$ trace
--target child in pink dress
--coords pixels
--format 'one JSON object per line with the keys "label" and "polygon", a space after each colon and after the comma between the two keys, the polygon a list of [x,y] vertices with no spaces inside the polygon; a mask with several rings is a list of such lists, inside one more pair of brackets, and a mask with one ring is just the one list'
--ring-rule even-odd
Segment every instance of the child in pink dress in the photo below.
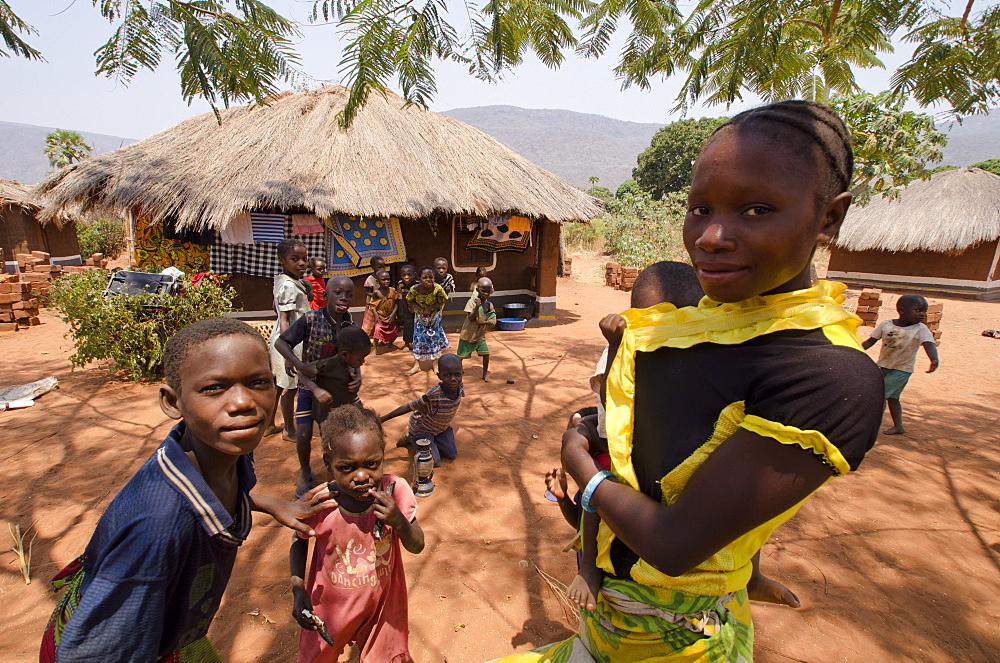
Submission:
{"label": "child in pink dress", "polygon": [[390,474],[383,474],[384,440],[381,422],[373,411],[346,404],[334,409],[322,426],[324,460],[333,477],[330,487],[339,506],[305,522],[317,532],[307,575],[308,539],[295,538],[290,553],[294,601],[292,614],[301,627],[298,663],[335,663],[348,644],[357,643],[361,663],[409,663],[407,591],[400,545],[413,555],[424,549],[424,534],[415,517],[416,500],[407,482]]}

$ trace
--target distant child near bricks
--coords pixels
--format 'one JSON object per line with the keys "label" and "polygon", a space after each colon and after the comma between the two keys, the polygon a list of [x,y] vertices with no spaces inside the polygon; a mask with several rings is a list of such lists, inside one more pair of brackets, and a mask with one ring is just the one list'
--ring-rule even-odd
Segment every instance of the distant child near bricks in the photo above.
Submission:
{"label": "distant child near bricks", "polygon": [[939,358],[932,332],[923,322],[926,317],[928,302],[923,296],[908,294],[899,298],[897,305],[898,318],[882,322],[862,344],[865,349],[872,347],[877,341],[882,340],[878,362],[885,384],[885,397],[893,426],[883,431],[887,435],[901,434],[905,432],[902,420],[900,396],[915,368],[918,350],[922,345],[931,363],[926,373],[934,372],[939,367]]}
{"label": "distant child near bricks", "polygon": [[359,376],[360,370],[371,350],[372,342],[360,327],[353,325],[340,329],[337,333],[337,351],[335,355],[321,359],[315,365],[316,374],[313,379],[301,373],[299,378],[303,387],[311,391],[313,400],[312,405],[312,419],[322,426],[330,411],[342,405],[352,404],[360,406],[361,402],[356,388],[352,390]]}
{"label": "distant child near bricks", "polygon": [[421,439],[431,440],[431,450],[435,467],[440,467],[442,457],[454,460],[457,456],[457,448],[454,432],[451,425],[464,394],[462,360],[455,355],[448,354],[441,357],[438,363],[438,375],[440,382],[419,398],[397,408],[388,414],[381,417],[382,423],[411,411],[406,435],[400,441],[396,446],[405,446],[410,445]]}
{"label": "distant child near bricks", "polygon": [[474,350],[481,358],[483,369],[483,381],[489,382],[489,370],[490,352],[486,340],[486,333],[496,325],[497,318],[494,305],[489,300],[493,292],[493,284],[489,278],[483,277],[476,283],[476,295],[471,298],[465,308],[467,315],[460,332],[460,337],[457,354],[463,360],[471,357]]}
{"label": "distant child near bricks", "polygon": [[[277,318],[272,328],[269,345],[273,373],[276,382],[285,438],[291,440],[295,438],[294,419],[295,396],[297,385],[294,372],[288,370],[287,360],[276,350],[275,343],[280,334],[284,332],[301,316],[311,310],[309,302],[311,294],[308,286],[303,279],[308,262],[306,246],[299,239],[284,239],[277,245],[277,255],[283,271],[275,276],[273,288],[274,308],[277,314]],[[272,424],[269,434],[275,434],[283,430]]]}
{"label": "distant child near bricks", "polygon": [[324,308],[326,304],[325,296],[326,282],[326,263],[324,259],[320,257],[314,257],[309,259],[308,268],[308,273],[303,279],[312,286],[312,296],[310,300],[310,306],[312,310],[316,310]]}
{"label": "distant child near bricks", "polygon": [[[354,325],[348,309],[353,297],[353,281],[344,275],[328,279],[326,295],[327,303],[323,309],[311,311],[298,320],[275,341],[275,347],[288,362],[289,370],[311,379],[316,378],[316,362],[338,354],[337,337],[338,330]],[[296,432],[296,448],[300,469],[295,492],[296,496],[302,495],[311,488],[315,476],[311,469],[311,442],[313,430],[313,393],[309,388],[299,389],[295,410]],[[360,388],[361,380],[360,372],[356,372],[351,388],[356,392]]]}
{"label": "distant child near bricks", "polygon": [[226,317],[195,322],[174,335],[166,344],[163,358],[167,385],[160,387],[159,402],[164,414],[178,422],[157,449],[106,507],[82,556],[61,571],[52,582],[64,592],[44,633],[39,661],[183,661],[222,662],[206,636],[231,576],[237,551],[250,532],[252,510],[266,512],[303,535],[315,535],[310,525],[298,522],[334,505],[325,487],[314,490],[299,504],[250,493],[256,482],[252,454],[267,431],[277,399],[266,343],[257,331],[244,323]]}
{"label": "distant child near bricks", "polygon": [[414,494],[405,480],[383,472],[384,436],[378,416],[372,411],[347,404],[333,410],[322,426],[324,461],[333,479],[329,490],[335,493],[338,506],[307,521],[317,532],[307,575],[308,541],[296,536],[290,550],[294,617],[301,627],[298,661],[302,663],[335,663],[348,644],[355,642],[360,650],[360,663],[409,663],[407,590],[401,548],[418,555],[424,548],[424,535],[415,515],[417,506]]}

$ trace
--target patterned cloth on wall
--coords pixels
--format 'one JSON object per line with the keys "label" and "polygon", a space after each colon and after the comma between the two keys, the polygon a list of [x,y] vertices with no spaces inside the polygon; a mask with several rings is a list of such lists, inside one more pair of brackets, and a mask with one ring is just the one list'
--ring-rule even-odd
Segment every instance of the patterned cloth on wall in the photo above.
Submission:
{"label": "patterned cloth on wall", "polygon": [[[270,242],[255,242],[251,244],[229,244],[224,242],[218,234],[211,248],[211,271],[222,274],[230,274],[237,273],[263,277],[272,277],[281,271],[277,255],[277,244]],[[309,234],[294,237],[301,239],[307,248],[307,256],[312,257],[324,256],[326,252],[325,234]],[[284,215],[267,215],[271,216],[281,216],[284,220],[284,237],[292,237],[292,224],[291,217]]]}
{"label": "patterned cloth on wall", "polygon": [[[340,216],[332,219],[332,231],[338,238],[342,247],[349,245],[358,256],[354,263],[355,267],[368,267],[371,258],[380,256],[389,264],[405,260],[406,254],[399,218]],[[330,263],[328,269],[333,269]]]}
{"label": "patterned cloth on wall", "polygon": [[491,252],[512,251],[523,251],[530,245],[531,229],[531,220],[526,217],[507,214],[507,215],[489,217],[466,246],[470,249],[479,249]]}
{"label": "patterned cloth on wall", "polygon": [[[139,217],[136,221],[134,244],[136,264],[143,270],[163,269],[173,266],[188,274],[209,271],[210,255],[210,246],[164,238],[162,223],[152,221],[146,217]],[[219,241],[216,234],[215,242]]]}

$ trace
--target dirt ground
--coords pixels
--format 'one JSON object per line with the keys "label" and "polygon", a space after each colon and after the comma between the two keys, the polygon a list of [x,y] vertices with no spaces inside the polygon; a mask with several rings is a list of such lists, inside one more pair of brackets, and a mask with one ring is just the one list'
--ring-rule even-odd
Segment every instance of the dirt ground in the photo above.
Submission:
{"label": "dirt ground", "polygon": [[[754,604],[757,661],[1000,661],[1000,484],[996,481],[1000,460],[1000,341],[979,335],[986,328],[1000,328],[1000,304],[945,299],[940,369],[934,374],[916,373],[903,397],[908,434],[881,438],[858,472],[824,487],[764,548],[764,570],[791,586],[804,603],[800,610]],[[418,515],[427,536],[427,549],[418,557],[404,553],[410,600],[411,650],[418,663],[476,663],[569,636],[574,623],[540,571],[565,584],[574,575],[574,557],[560,551],[572,533],[544,496],[543,472],[557,464],[560,435],[569,412],[594,402],[586,381],[603,345],[596,325],[602,314],[627,308],[628,295],[599,285],[600,257],[577,256],[573,279],[559,279],[557,323],[491,335],[494,382],[484,384],[476,360],[466,366],[466,397],[456,419],[460,457],[436,472],[437,492],[420,502]],[[24,585],[11,552],[0,556],[0,661],[32,660],[54,600],[47,581],[82,550],[107,503],[161,441],[171,425],[156,404],[157,385],[116,382],[101,365],[70,372],[64,324],[46,312],[42,327],[0,337],[0,385],[19,384],[54,374],[62,386],[25,410],[0,413],[0,521],[34,529],[32,583]],[[241,551],[228,592],[209,634],[226,661],[294,661],[298,633],[290,614],[286,530],[258,514],[255,529]],[[420,394],[435,382],[429,374],[403,377],[409,356],[396,352],[370,358],[365,370],[363,401],[383,413]],[[289,497],[294,485],[293,445],[271,436],[257,450],[258,492]],[[389,447],[387,471],[412,476],[405,452]],[[406,424],[402,417],[387,424],[387,439],[394,440]],[[891,315],[892,296],[881,318]]]}

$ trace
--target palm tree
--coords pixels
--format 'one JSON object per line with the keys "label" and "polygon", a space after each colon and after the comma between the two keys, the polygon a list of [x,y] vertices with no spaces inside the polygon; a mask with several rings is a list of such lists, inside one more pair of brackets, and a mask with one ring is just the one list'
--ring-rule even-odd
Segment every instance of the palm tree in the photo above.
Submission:
{"label": "palm tree", "polygon": [[81,160],[89,156],[94,147],[87,144],[84,139],[78,132],[66,130],[57,129],[46,136],[46,146],[44,152],[53,168],[59,168]]}

